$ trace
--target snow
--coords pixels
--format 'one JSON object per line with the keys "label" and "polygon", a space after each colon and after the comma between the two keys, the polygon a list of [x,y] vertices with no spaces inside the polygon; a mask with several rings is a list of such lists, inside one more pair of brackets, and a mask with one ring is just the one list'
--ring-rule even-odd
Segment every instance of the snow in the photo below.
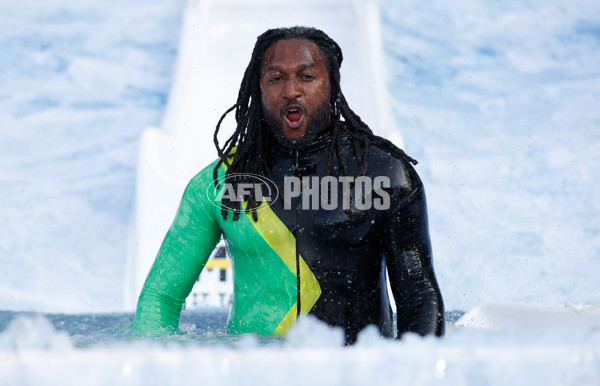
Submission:
{"label": "snow", "polygon": [[[600,379],[600,350],[600,331],[592,329],[566,331],[559,335],[549,331],[519,328],[492,333],[452,326],[444,340],[408,335],[401,341],[383,340],[374,326],[360,332],[356,346],[344,347],[342,330],[328,328],[317,320],[307,317],[294,326],[285,340],[261,339],[253,335],[243,335],[233,340],[218,334],[184,338],[174,337],[157,341],[138,340],[126,342],[109,334],[99,337],[95,344],[85,349],[74,348],[66,334],[53,328],[48,320],[39,315],[16,317],[0,336],[0,384],[41,385],[80,385],[83,378],[88,385],[208,384],[213,385],[277,384],[303,385],[308,383],[319,385],[409,384],[488,385],[523,384],[566,385],[597,384]],[[88,327],[95,327],[88,321]]]}
{"label": "snow", "polygon": [[[395,120],[405,140],[405,150],[420,161],[417,167],[427,190],[436,271],[448,310],[467,310],[487,301],[600,304],[600,223],[599,181],[600,151],[600,3],[584,1],[561,2],[536,0],[491,2],[464,0],[453,3],[380,0],[386,71]],[[185,1],[91,0],[82,3],[26,0],[0,3],[0,258],[0,310],[94,314],[123,310],[125,254],[134,194],[135,162],[139,135],[146,126],[159,125],[167,102],[177,51],[179,27]],[[574,331],[566,326],[540,331],[521,328],[492,332],[450,326],[444,340],[410,336],[399,342],[380,341],[370,329],[362,333],[355,348],[338,347],[336,331],[301,322],[285,342],[263,342],[255,337],[244,337],[232,344],[218,341],[203,345],[196,341],[156,342],[103,341],[102,333],[82,348],[76,335],[65,335],[49,315],[34,318],[27,313],[0,333],[0,384],[125,384],[179,384],[203,382],[209,384],[365,384],[392,383],[431,384],[600,384],[599,327]]]}

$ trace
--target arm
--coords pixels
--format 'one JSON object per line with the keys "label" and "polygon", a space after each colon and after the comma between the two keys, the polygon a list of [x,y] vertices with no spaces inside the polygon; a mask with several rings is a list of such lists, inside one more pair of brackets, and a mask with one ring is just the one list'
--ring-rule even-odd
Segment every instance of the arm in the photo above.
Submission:
{"label": "arm", "polygon": [[135,320],[132,326],[133,332],[138,335],[157,335],[176,332],[178,328],[179,315],[183,304],[221,235],[220,229],[209,212],[211,204],[205,202],[206,184],[201,183],[211,175],[204,170],[191,181],[186,188],[174,220],[164,240],[143,287],[138,302]]}
{"label": "arm", "polygon": [[396,209],[392,212],[388,222],[387,239],[385,245],[385,254],[392,292],[394,296],[397,308],[397,320],[398,338],[405,332],[414,332],[424,335],[428,334],[443,335],[444,331],[444,307],[440,291],[434,273],[431,256],[431,248],[428,229],[427,210],[425,192],[421,184],[406,197],[402,200]]}

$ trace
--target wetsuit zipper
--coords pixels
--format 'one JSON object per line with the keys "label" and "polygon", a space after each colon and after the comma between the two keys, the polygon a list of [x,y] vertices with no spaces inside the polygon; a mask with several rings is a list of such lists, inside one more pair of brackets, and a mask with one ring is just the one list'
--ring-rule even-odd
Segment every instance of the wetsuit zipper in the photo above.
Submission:
{"label": "wetsuit zipper", "polygon": [[[298,249],[298,232],[300,228],[296,227],[295,232],[296,233],[295,237],[296,241],[295,244],[296,264],[297,286],[297,319],[300,315],[301,309],[301,288],[300,263],[300,257]],[[299,165],[299,152],[296,148],[296,158],[295,173],[301,180],[302,174]],[[299,220],[301,215],[302,195],[299,201],[298,199],[297,210],[297,222]]]}

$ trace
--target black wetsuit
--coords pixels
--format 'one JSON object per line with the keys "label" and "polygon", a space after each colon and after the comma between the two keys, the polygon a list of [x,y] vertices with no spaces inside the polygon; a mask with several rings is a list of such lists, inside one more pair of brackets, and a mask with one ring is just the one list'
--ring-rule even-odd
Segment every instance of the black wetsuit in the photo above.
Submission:
{"label": "black wetsuit", "polygon": [[[444,331],[444,311],[442,299],[433,269],[429,236],[425,192],[421,181],[413,167],[404,159],[397,158],[371,145],[365,176],[369,177],[388,176],[392,185],[385,189],[391,198],[389,209],[358,210],[353,207],[348,211],[341,206],[343,190],[338,188],[338,207],[332,210],[316,209],[302,209],[302,197],[291,198],[291,210],[284,210],[283,200],[278,200],[270,207],[296,237],[298,251],[318,280],[323,292],[310,312],[333,326],[342,326],[345,330],[348,343],[354,341],[358,332],[369,324],[377,324],[385,336],[393,336],[391,311],[388,296],[384,267],[387,266],[391,287],[397,305],[397,335],[410,331],[425,334],[441,335]],[[279,187],[284,186],[284,177],[326,176],[331,133],[326,131],[302,149],[275,146],[272,173]],[[341,148],[349,176],[355,176],[360,172],[350,139],[344,137]],[[337,157],[333,155],[331,176],[338,177],[343,175]],[[352,188],[352,199],[357,199]]]}
{"label": "black wetsuit", "polygon": [[[397,335],[410,331],[422,334],[444,334],[444,307],[432,265],[425,194],[421,180],[411,165],[403,158],[397,158],[371,145],[364,179],[387,178],[390,184],[381,190],[366,188],[362,193],[355,190],[359,183],[351,187],[351,197],[344,207],[344,184],[337,185],[337,205],[331,206],[333,194],[326,201],[327,205],[308,194],[293,195],[285,193],[286,179],[316,178],[317,182],[326,176],[332,134],[325,130],[300,149],[295,149],[276,143],[270,147],[271,173],[281,194],[268,205],[263,201],[257,222],[245,213],[236,221],[222,218],[220,205],[223,193],[224,168],[220,167],[221,190],[212,190],[214,162],[190,181],[177,213],[140,295],[134,329],[143,334],[158,334],[176,330],[181,307],[219,238],[224,237],[233,263],[234,281],[234,297],[227,330],[233,333],[283,334],[293,325],[298,315],[309,313],[333,326],[341,326],[345,329],[347,343],[354,342],[359,331],[369,324],[378,325],[384,336],[395,336],[385,273],[386,266],[397,309]],[[341,137],[340,148],[348,173],[343,173],[335,153],[332,158],[331,177],[341,182],[346,177],[361,174],[350,139]]]}

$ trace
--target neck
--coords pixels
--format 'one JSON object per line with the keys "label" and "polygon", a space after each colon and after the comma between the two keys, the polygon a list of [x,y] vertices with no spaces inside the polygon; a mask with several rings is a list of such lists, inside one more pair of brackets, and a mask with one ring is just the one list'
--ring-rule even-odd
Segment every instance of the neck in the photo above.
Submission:
{"label": "neck", "polygon": [[318,152],[319,151],[330,148],[333,135],[333,131],[330,127],[326,127],[315,133],[307,133],[307,136],[298,141],[293,141],[283,137],[284,136],[275,136],[275,148],[282,152],[292,154],[300,153],[301,154]]}

